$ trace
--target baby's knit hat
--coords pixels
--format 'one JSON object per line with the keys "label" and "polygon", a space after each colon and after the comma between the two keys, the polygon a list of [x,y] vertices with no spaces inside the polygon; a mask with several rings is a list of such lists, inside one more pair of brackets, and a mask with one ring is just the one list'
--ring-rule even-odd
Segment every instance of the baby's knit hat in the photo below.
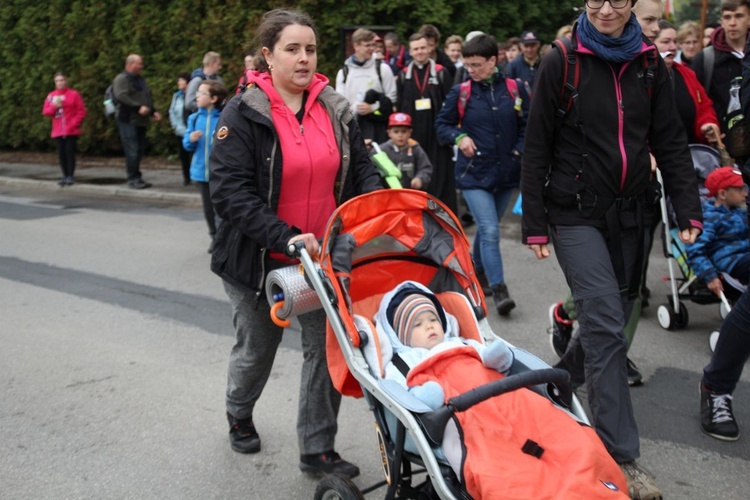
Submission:
{"label": "baby's knit hat", "polygon": [[414,323],[418,315],[426,311],[430,311],[434,313],[436,317],[441,318],[433,301],[422,293],[413,293],[405,296],[394,312],[393,321],[393,327],[400,341],[407,346],[411,346],[411,335]]}

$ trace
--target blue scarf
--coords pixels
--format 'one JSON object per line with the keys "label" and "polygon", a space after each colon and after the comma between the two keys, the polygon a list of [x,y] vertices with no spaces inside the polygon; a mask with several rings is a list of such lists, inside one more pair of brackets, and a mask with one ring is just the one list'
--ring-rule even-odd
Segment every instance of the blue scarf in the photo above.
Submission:
{"label": "blue scarf", "polygon": [[599,57],[611,63],[624,63],[632,60],[641,52],[642,44],[642,30],[637,21],[635,14],[631,14],[631,18],[625,26],[622,35],[616,38],[601,33],[590,23],[585,12],[578,19],[577,34],[582,45],[591,50]]}

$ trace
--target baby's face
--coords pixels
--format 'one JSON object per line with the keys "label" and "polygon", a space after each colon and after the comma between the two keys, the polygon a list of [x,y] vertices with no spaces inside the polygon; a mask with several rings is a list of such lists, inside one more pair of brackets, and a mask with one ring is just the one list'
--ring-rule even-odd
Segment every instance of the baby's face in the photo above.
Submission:
{"label": "baby's face", "polygon": [[411,334],[411,347],[418,347],[430,349],[444,340],[445,334],[439,318],[431,311],[424,311],[417,316],[414,322]]}

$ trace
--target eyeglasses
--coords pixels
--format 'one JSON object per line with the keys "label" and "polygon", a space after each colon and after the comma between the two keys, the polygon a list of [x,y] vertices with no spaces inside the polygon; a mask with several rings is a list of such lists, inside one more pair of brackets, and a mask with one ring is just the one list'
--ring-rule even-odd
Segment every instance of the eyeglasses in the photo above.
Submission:
{"label": "eyeglasses", "polygon": [[490,59],[488,59],[481,63],[464,63],[464,65],[467,69],[468,70],[474,70],[479,69],[486,65],[489,60]]}
{"label": "eyeglasses", "polygon": [[614,9],[621,9],[627,6],[632,0],[585,0],[585,5],[591,9],[597,10],[603,7],[605,2],[609,2],[611,7]]}

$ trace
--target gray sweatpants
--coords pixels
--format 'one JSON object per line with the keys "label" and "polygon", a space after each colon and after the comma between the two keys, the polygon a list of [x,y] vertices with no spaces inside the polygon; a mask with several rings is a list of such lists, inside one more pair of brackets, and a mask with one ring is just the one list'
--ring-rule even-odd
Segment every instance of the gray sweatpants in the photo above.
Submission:
{"label": "gray sweatpants", "polygon": [[[263,390],[270,375],[277,349],[284,331],[270,320],[270,307],[265,299],[257,300],[253,294],[248,294],[224,281],[224,287],[232,306],[236,343],[232,349],[229,362],[226,401],[227,412],[239,419],[252,418],[255,405]],[[337,416],[341,401],[341,395],[333,386],[328,372],[325,348],[325,312],[318,310],[299,317],[302,328],[301,338],[303,354],[297,423],[298,444],[301,454],[319,454],[333,449],[337,427]]]}
{"label": "gray sweatpants", "polygon": [[[627,379],[626,355],[627,343],[623,330],[634,306],[634,300],[628,300],[627,293],[621,294],[604,235],[598,229],[588,226],[554,226],[552,230],[552,240],[557,258],[574,298],[579,324],[579,335],[572,339],[561,362],[573,365],[582,351],[585,356],[584,368],[589,406],[592,414],[592,423],[597,433],[616,462],[621,463],[639,458],[639,435],[633,411]],[[632,270],[636,263],[636,252],[645,250],[637,248],[637,231],[622,231],[623,252],[627,276],[633,276]]]}

